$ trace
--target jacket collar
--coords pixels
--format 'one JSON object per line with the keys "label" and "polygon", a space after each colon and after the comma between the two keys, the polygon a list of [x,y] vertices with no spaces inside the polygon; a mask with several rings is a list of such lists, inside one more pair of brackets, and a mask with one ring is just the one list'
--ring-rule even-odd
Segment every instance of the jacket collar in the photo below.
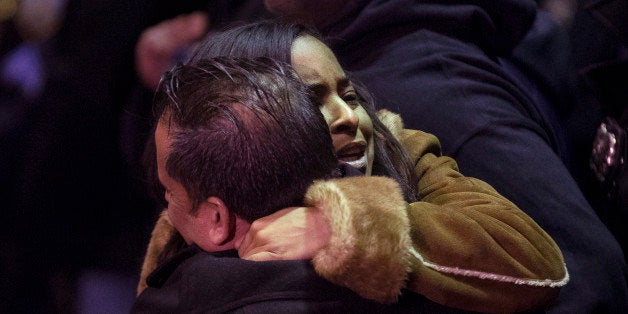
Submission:
{"label": "jacket collar", "polygon": [[[164,284],[177,268],[180,265],[185,261],[195,255],[204,251],[199,248],[196,244],[192,244],[180,251],[160,265],[147,277],[147,282],[148,286],[156,288],[161,288]],[[227,251],[211,252],[208,253],[216,257],[238,257],[237,250],[225,250]]]}

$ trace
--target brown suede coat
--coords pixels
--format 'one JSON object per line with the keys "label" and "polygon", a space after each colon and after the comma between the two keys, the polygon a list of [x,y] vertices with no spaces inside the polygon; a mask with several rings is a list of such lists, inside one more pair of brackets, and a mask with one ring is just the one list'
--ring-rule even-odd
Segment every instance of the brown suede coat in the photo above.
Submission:
{"label": "brown suede coat", "polygon": [[[312,262],[318,274],[332,282],[352,289],[363,297],[383,302],[395,302],[403,287],[417,292],[436,302],[460,309],[487,312],[514,312],[548,305],[557,295],[560,287],[567,283],[568,276],[560,250],[550,236],[546,233],[526,214],[484,182],[461,175],[454,160],[440,155],[440,145],[435,136],[419,131],[403,129],[401,120],[397,115],[382,110],[380,117],[407,149],[414,164],[419,180],[417,188],[422,201],[408,204],[404,201],[399,187],[393,179],[379,177],[353,177],[315,182],[309,189],[305,198],[306,205],[320,208],[330,222],[332,235],[329,244],[314,255]],[[169,239],[176,232],[163,213],[153,232],[142,270],[138,293],[146,287],[145,279],[156,266],[157,258]]]}

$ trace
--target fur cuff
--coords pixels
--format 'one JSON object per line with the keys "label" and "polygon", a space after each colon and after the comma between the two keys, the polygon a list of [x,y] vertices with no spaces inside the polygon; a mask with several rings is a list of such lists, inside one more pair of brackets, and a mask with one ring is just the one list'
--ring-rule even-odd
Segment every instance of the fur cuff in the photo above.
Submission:
{"label": "fur cuff", "polygon": [[316,253],[312,261],[318,274],[332,282],[349,288],[363,297],[384,303],[395,302],[405,284],[410,266],[409,257],[411,245],[409,222],[406,211],[407,204],[404,200],[398,185],[394,180],[382,177],[351,177],[340,179],[315,182],[308,190],[305,199],[306,205],[319,208],[330,222],[331,238],[328,245]]}
{"label": "fur cuff", "polygon": [[165,210],[161,214],[153,230],[151,237],[143,263],[136,293],[138,296],[147,286],[146,278],[157,268],[159,257],[169,241],[177,232],[170,221]]}

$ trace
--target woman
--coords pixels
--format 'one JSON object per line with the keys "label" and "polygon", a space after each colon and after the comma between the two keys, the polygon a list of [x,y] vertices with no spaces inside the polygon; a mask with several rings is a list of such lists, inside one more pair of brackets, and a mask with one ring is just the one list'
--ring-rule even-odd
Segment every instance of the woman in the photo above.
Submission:
{"label": "woman", "polygon": [[[358,91],[347,77],[330,49],[310,30],[299,25],[268,22],[261,22],[234,28],[220,34],[211,34],[194,52],[188,62],[193,64],[206,57],[225,56],[251,58],[265,56],[291,63],[301,80],[309,87],[328,124],[338,158],[362,171],[366,175],[390,176],[398,182],[408,203],[407,210],[411,225],[410,235],[413,243],[410,254],[402,256],[410,270],[406,287],[442,304],[466,310],[497,312],[526,310],[544,305],[553,299],[568,279],[560,251],[552,239],[530,218],[486,183],[460,175],[453,159],[440,156],[440,147],[435,137],[419,131],[403,130],[400,118],[385,112],[383,118],[394,131],[389,132],[375,112],[373,104],[364,91]],[[360,228],[361,215],[369,215],[364,209],[387,204],[385,199],[378,204],[360,203],[359,195],[373,186],[345,187],[350,210],[361,213],[347,220],[330,214],[329,210],[288,209],[256,221],[239,251],[241,258],[258,260],[269,259],[312,259],[317,272],[330,281],[349,287],[363,296],[385,302],[396,300],[399,290],[386,287],[386,280],[375,282],[368,278],[386,278],[386,269],[364,269],[358,266],[382,257],[371,252],[385,252],[388,248],[378,245],[388,235],[404,232],[390,226],[380,229]],[[320,241],[294,241],[280,235],[297,233],[295,225],[302,226],[315,215],[324,215],[330,226],[310,226],[303,233],[308,238]],[[168,222],[161,219],[152,240],[154,245],[161,229],[167,229]],[[143,278],[155,265],[150,250],[146,261],[153,262],[143,269]],[[154,253],[163,251],[164,239],[161,243],[148,248]],[[351,252],[329,263],[336,252]],[[173,238],[172,234],[166,232],[165,239]]]}

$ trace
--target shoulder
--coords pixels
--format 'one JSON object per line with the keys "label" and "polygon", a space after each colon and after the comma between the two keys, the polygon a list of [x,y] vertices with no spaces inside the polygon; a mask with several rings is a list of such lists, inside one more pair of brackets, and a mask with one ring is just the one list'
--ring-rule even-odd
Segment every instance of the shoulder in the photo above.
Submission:
{"label": "shoulder", "polygon": [[222,306],[235,296],[234,288],[239,286],[234,283],[245,282],[243,278],[248,274],[242,270],[247,270],[242,260],[237,257],[237,252],[231,251],[216,253],[207,253],[197,249],[189,248],[168,260],[151,274],[148,279],[149,287],[140,294],[132,309],[132,313],[157,312],[181,312],[213,310]]}
{"label": "shoulder", "polygon": [[427,301],[424,297],[416,295],[396,305],[386,305],[363,299],[349,289],[332,284],[316,274],[309,260],[255,262],[243,260],[236,257],[217,256],[204,252],[200,252],[180,263],[162,287],[149,287],[140,295],[131,313],[165,313],[192,312],[196,313],[223,312],[271,313],[365,312],[396,313],[433,306],[432,302]]}
{"label": "shoulder", "polygon": [[254,262],[232,257],[217,257],[207,253],[199,253],[181,266],[183,270],[179,287],[181,299],[180,309],[184,311],[208,311],[225,312],[244,309],[255,312],[275,312],[281,309],[292,309],[297,312],[301,309],[337,309],[340,300],[351,301],[350,304],[361,304],[362,302],[356,295],[347,289],[334,285],[318,276],[308,260]]}
{"label": "shoulder", "polygon": [[418,130],[408,129],[404,129],[403,121],[400,115],[391,111],[384,109],[378,111],[377,115],[381,122],[390,130],[393,135],[404,147],[408,152],[411,160],[415,161],[427,153],[431,153],[437,156],[441,156],[441,147],[438,138],[432,134]]}

